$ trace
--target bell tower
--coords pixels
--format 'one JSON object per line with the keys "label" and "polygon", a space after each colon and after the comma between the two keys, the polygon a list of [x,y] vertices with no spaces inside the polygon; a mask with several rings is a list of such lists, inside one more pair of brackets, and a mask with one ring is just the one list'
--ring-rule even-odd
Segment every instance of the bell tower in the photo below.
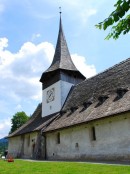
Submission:
{"label": "bell tower", "polygon": [[65,37],[63,31],[61,16],[61,11],[60,13],[60,17],[59,30],[57,42],[54,55],[53,60],[49,68],[44,72],[43,73],[40,79],[40,81],[42,84],[42,117],[55,113],[59,112],[61,109],[65,101],[72,86],[77,84],[84,80],[85,80],[85,78],[77,69],[73,63],[70,55]]}

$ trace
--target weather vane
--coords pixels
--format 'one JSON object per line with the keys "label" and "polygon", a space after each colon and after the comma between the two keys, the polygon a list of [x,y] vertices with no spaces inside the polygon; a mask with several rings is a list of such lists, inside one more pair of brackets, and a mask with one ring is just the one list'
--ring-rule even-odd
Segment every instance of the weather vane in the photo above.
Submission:
{"label": "weather vane", "polygon": [[60,15],[60,17],[62,12],[61,11],[61,7],[59,7],[60,13],[59,11]]}

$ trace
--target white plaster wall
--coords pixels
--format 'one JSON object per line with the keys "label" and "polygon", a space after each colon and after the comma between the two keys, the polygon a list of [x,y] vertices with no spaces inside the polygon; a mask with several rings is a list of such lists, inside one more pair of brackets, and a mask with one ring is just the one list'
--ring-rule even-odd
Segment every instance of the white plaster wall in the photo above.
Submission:
{"label": "white plaster wall", "polygon": [[[49,87],[43,90],[42,95],[42,115],[43,117],[57,112],[60,111],[68,94],[72,85],[71,83],[60,81],[57,82]],[[55,90],[55,100],[48,103],[46,101],[46,94],[48,90],[52,89],[53,87]]]}
{"label": "white plaster wall", "polygon": [[[36,145],[37,139],[37,134],[38,136],[37,132],[32,132],[34,133],[27,134],[25,135],[24,146],[24,158],[32,158],[33,156],[32,147],[35,142]],[[28,138],[30,135],[30,143],[28,143]]]}
{"label": "white plaster wall", "polygon": [[14,157],[16,157],[20,154],[21,150],[21,145],[22,147],[21,140],[21,136],[19,136],[15,137],[9,138],[8,149],[8,153],[12,155]]}
{"label": "white plaster wall", "polygon": [[[107,118],[101,121],[97,121],[93,122],[93,123],[66,129],[59,131],[61,136],[61,140],[60,144],[57,144],[56,140],[58,132],[48,133],[47,136],[47,158],[50,159],[83,159],[81,160],[88,159],[95,159],[116,160],[123,160],[130,159],[130,114],[126,114],[126,115],[118,117]],[[91,130],[92,126],[95,126],[96,134],[96,141],[93,141],[91,135]],[[78,147],[76,147],[76,143],[78,143]]]}
{"label": "white plaster wall", "polygon": [[[23,143],[24,148],[22,156],[24,158],[32,158],[32,146],[34,142],[36,145],[37,137],[38,133],[36,132],[31,133],[29,135],[29,133],[24,135],[24,145]],[[14,158],[19,157],[20,157],[21,154],[22,142],[21,136],[19,136],[15,137],[9,138],[8,153],[12,155]],[[28,137],[30,140],[30,142],[28,142]],[[29,137],[30,135],[30,139]]]}
{"label": "white plaster wall", "polygon": [[64,103],[66,99],[66,97],[67,97],[70,90],[73,85],[73,84],[63,81],[60,81],[61,85],[61,105],[62,107]]}

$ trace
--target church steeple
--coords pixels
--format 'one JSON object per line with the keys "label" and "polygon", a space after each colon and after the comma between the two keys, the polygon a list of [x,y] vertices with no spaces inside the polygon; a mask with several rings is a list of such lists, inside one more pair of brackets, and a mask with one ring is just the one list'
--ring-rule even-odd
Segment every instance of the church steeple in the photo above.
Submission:
{"label": "church steeple", "polygon": [[76,77],[78,74],[78,79],[80,75],[80,77],[83,81],[85,78],[77,69],[72,61],[67,44],[64,34],[62,24],[61,14],[60,16],[59,29],[59,30],[57,42],[55,51],[54,55],[53,60],[49,68],[44,72],[43,73],[41,77],[40,82],[44,83],[45,79],[46,81],[46,76],[48,79],[49,74],[54,75],[56,72],[57,71],[67,71],[68,73],[72,73],[73,75],[77,74]]}
{"label": "church steeple", "polygon": [[78,71],[74,64],[73,63],[71,58],[70,55],[67,44],[64,34],[62,24],[61,15],[60,18],[59,31],[56,47],[54,56],[51,66],[44,72],[48,72],[53,71],[59,69],[69,70]]}
{"label": "church steeple", "polygon": [[60,15],[60,17],[59,30],[57,42],[55,51],[54,55],[53,60],[49,68],[44,72],[43,73],[41,77],[40,82],[42,82],[42,87],[43,91],[42,95],[43,97],[42,104],[42,115],[43,117],[60,111],[69,93],[72,86],[77,84],[84,80],[85,78],[77,69],[73,63],[70,55],[65,37],[63,31],[61,16],[61,12]]}

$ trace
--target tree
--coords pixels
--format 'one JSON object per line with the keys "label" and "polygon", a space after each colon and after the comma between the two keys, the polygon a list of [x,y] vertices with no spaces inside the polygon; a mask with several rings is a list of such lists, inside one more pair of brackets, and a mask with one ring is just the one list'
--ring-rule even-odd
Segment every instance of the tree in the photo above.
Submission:
{"label": "tree", "polygon": [[14,132],[16,130],[20,127],[26,122],[28,122],[26,121],[30,118],[26,115],[26,113],[22,111],[23,112],[19,112],[15,113],[15,114],[11,120],[12,125],[11,128],[10,133]]}
{"label": "tree", "polygon": [[8,149],[8,140],[3,138],[1,139],[0,140],[0,157],[4,155],[5,150]]}
{"label": "tree", "polygon": [[120,34],[124,34],[124,35],[128,33],[130,30],[130,14],[125,14],[129,11],[130,7],[130,0],[117,0],[117,2],[114,6],[116,9],[110,14],[108,18],[107,18],[102,22],[98,23],[96,26],[97,28],[105,30],[110,26],[112,26],[111,31],[107,36],[105,39],[107,39],[107,40],[111,38],[118,39],[120,35]]}

